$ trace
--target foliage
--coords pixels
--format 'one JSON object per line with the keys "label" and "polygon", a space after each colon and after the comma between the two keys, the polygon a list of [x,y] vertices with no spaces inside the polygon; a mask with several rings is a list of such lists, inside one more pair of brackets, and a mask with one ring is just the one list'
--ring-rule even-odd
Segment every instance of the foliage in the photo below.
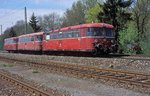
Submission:
{"label": "foliage", "polygon": [[34,31],[30,25],[28,23],[27,26],[27,33],[25,31],[25,22],[22,20],[18,21],[17,21],[15,25],[13,27],[16,32],[17,36],[24,34],[26,34],[33,33]]}
{"label": "foliage", "polygon": [[14,30],[12,26],[9,33],[9,37],[13,37],[17,36],[15,31]]}
{"label": "foliage", "polygon": [[98,4],[97,0],[80,0],[85,7],[85,9],[86,11],[94,7],[95,5],[96,7],[97,2]]}
{"label": "foliage", "polygon": [[64,14],[63,22],[62,26],[64,27],[65,26],[69,26],[74,25],[81,24],[85,23],[85,18],[84,20],[85,15],[84,10],[85,12],[85,7],[82,3],[81,1],[77,1],[77,2],[73,4],[71,9],[67,9],[67,10]]}
{"label": "foliage", "polygon": [[101,20],[107,23],[108,23],[112,24],[115,28],[116,36],[115,36],[117,41],[118,41],[119,33],[119,31],[123,29],[125,24],[126,24],[128,20],[131,20],[131,14],[126,10],[131,4],[132,3],[131,0],[123,1],[125,0],[106,0],[106,1],[103,6],[103,12],[100,12],[98,16],[99,20]]}
{"label": "foliage", "polygon": [[38,32],[41,31],[41,27],[38,25],[38,21],[36,16],[33,14],[35,13],[33,13],[30,20],[29,25],[33,28],[34,32]]}
{"label": "foliage", "polygon": [[134,19],[137,31],[138,31],[138,40],[139,42],[141,38],[145,38],[147,30],[147,25],[149,21],[150,15],[150,0],[136,0],[138,1],[134,2],[132,10],[134,14]]}
{"label": "foliage", "polygon": [[140,43],[143,51],[143,54],[148,55],[150,56],[150,37],[149,39],[150,35],[150,27],[149,29],[150,23],[150,19],[148,24],[147,25],[147,29],[146,27],[147,31],[145,34],[145,38],[140,39]]}
{"label": "foliage", "polygon": [[128,24],[127,28],[125,28],[119,32],[119,38],[120,48],[124,50],[125,53],[134,53],[134,50],[131,48],[133,48],[133,44],[135,43],[137,39],[137,35],[138,35],[136,30],[134,22],[128,22]]}
{"label": "foliage", "polygon": [[99,19],[97,17],[100,11],[101,12],[102,12],[102,8],[103,7],[99,6],[98,2],[94,7],[91,8],[86,11],[85,18],[86,22],[90,23],[93,22],[99,22]]}

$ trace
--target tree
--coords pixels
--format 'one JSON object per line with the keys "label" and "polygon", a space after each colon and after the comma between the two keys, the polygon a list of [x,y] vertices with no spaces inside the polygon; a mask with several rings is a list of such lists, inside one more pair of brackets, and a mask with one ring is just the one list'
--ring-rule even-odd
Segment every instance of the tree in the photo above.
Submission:
{"label": "tree", "polygon": [[[24,34],[25,34],[25,30],[24,31],[25,27],[25,22],[22,20],[18,20],[20,21],[17,21],[15,25],[13,27],[17,35],[18,36]],[[27,25],[27,33],[26,34],[33,33],[34,31],[28,23]]]}
{"label": "tree", "polygon": [[102,12],[102,8],[98,3],[93,7],[92,7],[86,11],[85,16],[86,23],[87,22],[89,23],[94,22],[99,22],[99,19],[97,17],[100,12]]}
{"label": "tree", "polygon": [[97,1],[99,0],[80,0],[85,7],[85,9],[86,11],[94,7],[95,6],[97,5],[95,4],[99,3]]}
{"label": "tree", "polygon": [[[104,0],[78,0],[77,2],[73,3],[72,7],[69,9],[68,8],[64,14],[63,22],[62,26],[65,27],[63,26],[68,26],[80,24],[86,23],[87,18],[90,19],[92,17],[92,21],[94,18],[94,22],[95,21],[95,14],[98,14],[96,13],[97,11],[95,12],[87,11],[90,10],[96,11],[95,10],[94,6],[95,7],[97,8],[99,6],[96,6],[98,2],[100,3]],[[93,15],[94,15],[93,17],[92,15]]]}
{"label": "tree", "polygon": [[127,1],[121,0],[106,0],[106,1],[103,6],[103,12],[100,12],[98,16],[99,20],[103,20],[101,21],[112,24],[114,26],[116,34],[115,39],[116,37],[116,41],[120,41],[118,40],[119,32],[122,28],[123,29],[128,20],[129,20],[133,19],[131,17],[131,13],[129,12],[127,12],[127,8],[131,5],[132,1],[130,0],[125,0]]}
{"label": "tree", "polygon": [[42,17],[38,17],[39,23],[43,30],[43,31],[47,31],[57,29],[61,27],[62,23],[62,19],[59,14],[55,13],[50,13],[49,15],[45,15]]}
{"label": "tree", "polygon": [[41,27],[38,25],[38,21],[36,16],[33,14],[35,13],[33,13],[30,20],[29,25],[33,28],[34,32],[38,32],[41,31]]}
{"label": "tree", "polygon": [[63,25],[61,26],[67,26],[81,24],[85,23],[85,18],[84,20],[85,15],[84,10],[85,12],[85,7],[82,3],[81,1],[77,1],[75,4],[74,2],[71,9],[67,9],[67,10],[64,15],[63,21]]}
{"label": "tree", "polygon": [[14,30],[12,26],[9,33],[9,37],[13,37],[17,36],[15,31]]}
{"label": "tree", "polygon": [[119,33],[119,37],[120,49],[121,49],[125,50],[123,51],[127,53],[132,53],[136,51],[132,49],[133,47],[133,45],[137,39],[137,32],[136,28],[134,24],[135,24],[134,21],[131,21],[127,23],[127,27],[120,31]]}
{"label": "tree", "polygon": [[147,27],[148,22],[149,24],[150,14],[150,0],[138,0],[136,1],[135,1],[132,9],[134,14],[134,19],[135,23],[138,33],[138,41],[141,41],[139,40],[146,37]]}

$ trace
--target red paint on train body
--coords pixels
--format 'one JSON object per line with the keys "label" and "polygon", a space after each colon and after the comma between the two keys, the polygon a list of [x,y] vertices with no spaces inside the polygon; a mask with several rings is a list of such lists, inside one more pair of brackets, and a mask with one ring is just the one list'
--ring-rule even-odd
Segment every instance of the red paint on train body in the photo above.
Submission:
{"label": "red paint on train body", "polygon": [[[16,45],[12,44],[13,45],[9,44],[9,46],[17,46],[16,49],[16,50],[21,51],[41,51],[45,52],[60,51],[67,51],[86,52],[92,52],[93,56],[94,55],[105,53],[109,53],[112,52],[117,49],[117,45],[115,43],[115,35],[113,30],[113,26],[109,24],[103,23],[91,23],[89,24],[84,24],[72,26],[67,27],[54,30],[47,32],[41,32],[23,35],[14,38],[17,38],[16,43]],[[4,47],[5,50],[12,50],[11,48],[9,49],[7,44],[5,44]],[[7,41],[11,39],[11,38],[7,39],[5,40]]]}

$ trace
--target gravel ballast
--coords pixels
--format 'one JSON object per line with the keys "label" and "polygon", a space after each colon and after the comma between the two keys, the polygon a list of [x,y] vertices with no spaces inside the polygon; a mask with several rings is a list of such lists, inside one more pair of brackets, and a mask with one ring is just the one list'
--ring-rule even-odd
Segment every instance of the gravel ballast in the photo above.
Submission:
{"label": "gravel ballast", "polygon": [[16,74],[26,79],[31,80],[32,80],[37,83],[43,86],[43,85],[63,93],[67,93],[72,95],[75,96],[149,96],[149,95],[142,93],[141,93],[134,91],[129,90],[117,87],[110,86],[102,84],[91,79],[92,80],[81,79],[69,77],[61,75],[44,72],[38,70],[37,69],[35,73],[35,69],[33,69],[30,67],[26,65],[24,65],[14,64],[17,62],[8,63],[0,61],[0,69],[4,69],[8,71],[13,74]]}
{"label": "gravel ballast", "polygon": [[150,74],[150,60],[140,60],[128,59],[124,59],[117,57],[119,58],[106,58],[94,57],[96,58],[90,57],[79,57],[63,56],[57,56],[41,55],[33,55],[17,54],[12,54],[4,53],[0,53],[0,56],[5,56],[11,58],[21,58],[25,59],[40,60],[45,61],[43,60],[48,60],[56,62],[64,62],[70,64],[74,64],[85,65],[101,68],[105,69],[109,69],[112,68],[110,69],[122,70],[126,71],[137,72],[141,73],[141,72]]}

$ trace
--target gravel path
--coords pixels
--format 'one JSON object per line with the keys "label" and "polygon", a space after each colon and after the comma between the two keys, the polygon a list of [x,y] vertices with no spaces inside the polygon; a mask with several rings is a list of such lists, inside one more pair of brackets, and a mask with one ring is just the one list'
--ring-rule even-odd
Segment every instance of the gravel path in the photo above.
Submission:
{"label": "gravel path", "polygon": [[[136,92],[129,90],[117,87],[109,86],[96,82],[93,80],[80,79],[69,77],[64,76],[60,75],[43,72],[42,71],[33,69],[26,65],[22,66],[17,64],[13,64],[16,62],[13,62],[10,64],[0,61],[0,69],[4,69],[14,74],[18,74],[20,76],[29,80],[33,80],[41,85],[41,86],[44,85],[50,88],[58,90],[60,92],[64,93],[69,93],[73,95],[74,96],[150,96],[148,95],[143,93]],[[19,95],[22,96],[24,95]]]}

